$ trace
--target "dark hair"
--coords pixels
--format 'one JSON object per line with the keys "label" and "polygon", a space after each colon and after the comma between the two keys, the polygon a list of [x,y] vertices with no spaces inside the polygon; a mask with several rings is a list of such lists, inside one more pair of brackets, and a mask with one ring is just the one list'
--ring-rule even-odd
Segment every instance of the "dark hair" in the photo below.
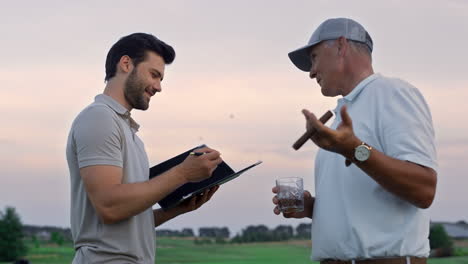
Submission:
{"label": "dark hair", "polygon": [[145,60],[147,55],[147,51],[152,51],[161,56],[166,64],[172,63],[175,58],[175,50],[169,45],[150,34],[142,33],[133,33],[120,39],[112,46],[107,55],[105,66],[106,75],[104,80],[106,81],[115,76],[118,62],[119,62],[122,56],[126,55],[130,57],[135,67],[141,62]]}

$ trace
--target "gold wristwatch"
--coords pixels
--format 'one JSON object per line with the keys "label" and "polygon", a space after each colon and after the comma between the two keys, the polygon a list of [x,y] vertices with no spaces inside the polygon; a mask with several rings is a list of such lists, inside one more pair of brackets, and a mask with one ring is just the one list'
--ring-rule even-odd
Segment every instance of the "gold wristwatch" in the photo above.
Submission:
{"label": "gold wristwatch", "polygon": [[354,160],[361,163],[369,159],[371,153],[372,147],[370,146],[364,142],[363,141],[360,145],[355,148],[354,155]]}

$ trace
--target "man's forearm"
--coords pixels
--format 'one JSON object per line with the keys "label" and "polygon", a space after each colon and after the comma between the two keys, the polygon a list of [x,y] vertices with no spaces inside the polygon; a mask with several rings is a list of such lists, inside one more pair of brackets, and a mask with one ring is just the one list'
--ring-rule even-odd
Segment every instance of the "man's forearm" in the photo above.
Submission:
{"label": "man's forearm", "polygon": [[388,191],[409,202],[420,208],[427,208],[431,205],[435,195],[437,176],[436,172],[429,168],[410,162],[392,158],[373,148],[369,159],[362,163],[356,162],[355,164],[365,172],[384,188]]}
{"label": "man's forearm", "polygon": [[139,213],[140,213],[153,205],[165,197],[174,190],[185,183],[184,179],[175,168],[148,181],[137,183],[115,184],[108,186],[104,192],[95,192],[94,196],[94,201],[92,201],[101,217],[105,223],[115,223],[121,221]]}

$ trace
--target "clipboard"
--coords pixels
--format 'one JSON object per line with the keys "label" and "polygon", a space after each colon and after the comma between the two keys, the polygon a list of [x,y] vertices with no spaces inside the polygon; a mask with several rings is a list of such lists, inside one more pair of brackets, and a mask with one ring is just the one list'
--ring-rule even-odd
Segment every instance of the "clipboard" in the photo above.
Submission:
{"label": "clipboard", "polygon": [[[184,184],[162,199],[158,203],[164,211],[176,206],[186,200],[191,198],[216,185],[220,185],[235,179],[248,170],[262,163],[262,161],[258,161],[236,172],[224,161],[219,164],[210,177],[199,182],[192,182]],[[204,146],[204,145],[191,149],[172,158],[150,168],[150,179],[161,174],[184,161],[187,156],[194,150]]]}

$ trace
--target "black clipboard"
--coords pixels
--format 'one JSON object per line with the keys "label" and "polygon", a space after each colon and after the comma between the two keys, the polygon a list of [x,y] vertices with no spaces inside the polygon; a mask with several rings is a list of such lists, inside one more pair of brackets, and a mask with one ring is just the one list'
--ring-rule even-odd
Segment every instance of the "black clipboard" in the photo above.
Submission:
{"label": "black clipboard", "polygon": [[[262,161],[259,161],[243,169],[236,172],[224,161],[217,166],[217,167],[213,172],[211,177],[202,181],[194,183],[187,183],[178,188],[161,200],[158,203],[163,210],[169,209],[176,206],[180,203],[216,185],[221,185],[238,177],[246,171],[262,163]],[[194,150],[204,146],[204,145],[189,150],[174,157],[150,168],[150,179],[157,176],[184,161],[187,156]]]}

